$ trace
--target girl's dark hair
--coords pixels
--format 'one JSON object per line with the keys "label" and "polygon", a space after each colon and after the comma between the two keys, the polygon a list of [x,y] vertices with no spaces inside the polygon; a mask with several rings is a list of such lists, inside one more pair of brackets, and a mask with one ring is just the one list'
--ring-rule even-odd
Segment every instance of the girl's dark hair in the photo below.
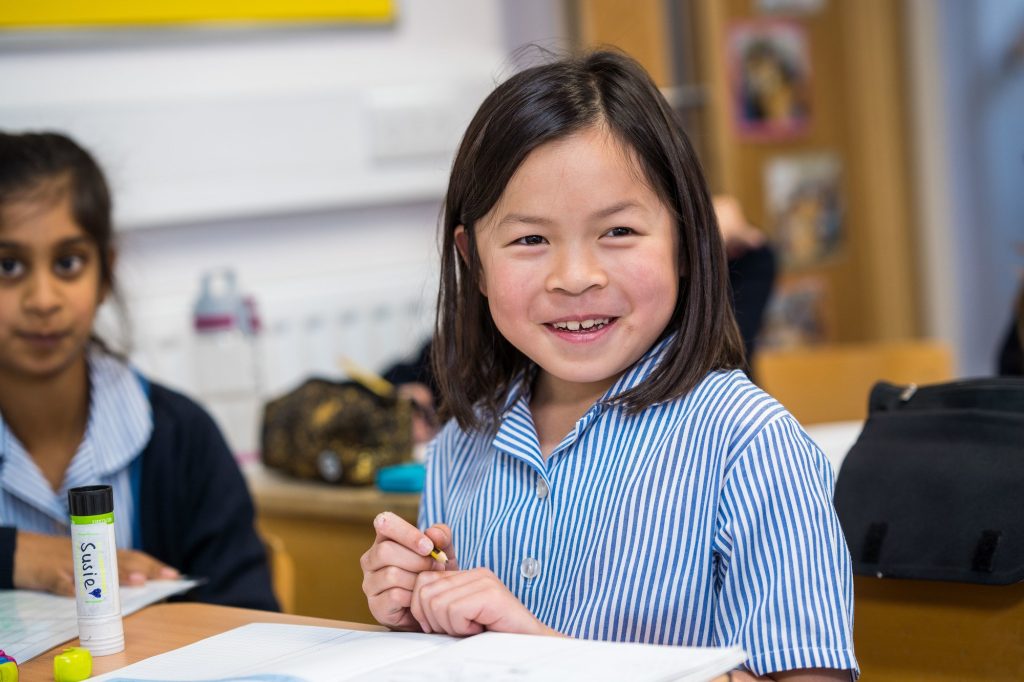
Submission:
{"label": "girl's dark hair", "polygon": [[[0,209],[14,202],[27,201],[55,202],[68,195],[73,219],[96,245],[99,255],[101,283],[112,293],[116,292],[112,258],[113,245],[112,204],[108,185],[101,169],[91,154],[70,138],[60,133],[48,132],[13,134],[0,131]],[[104,345],[100,340],[94,337],[94,341]],[[4,216],[0,210],[0,221]]]}
{"label": "girl's dark hair", "polygon": [[[444,417],[454,417],[463,429],[494,429],[515,376],[530,365],[530,360],[504,338],[494,324],[479,285],[481,267],[475,241],[476,223],[494,207],[516,170],[535,148],[600,124],[636,155],[647,181],[670,210],[678,226],[680,285],[674,313],[661,338],[672,336],[664,358],[646,382],[615,397],[630,412],[686,394],[711,370],[741,368],[745,358],[731,303],[725,253],[699,160],[675,115],[644,69],[634,59],[617,52],[599,51],[526,69],[501,84],[487,97],[469,125],[455,157],[442,218],[441,276],[432,357]],[[454,232],[462,224],[468,236],[468,264],[458,253]]]}

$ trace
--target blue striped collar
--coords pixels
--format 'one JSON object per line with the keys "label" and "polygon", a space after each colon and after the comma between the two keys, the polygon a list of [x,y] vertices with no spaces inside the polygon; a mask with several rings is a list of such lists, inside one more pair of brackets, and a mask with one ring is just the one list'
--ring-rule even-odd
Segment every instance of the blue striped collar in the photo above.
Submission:
{"label": "blue striped collar", "polygon": [[6,493],[19,498],[61,523],[67,523],[66,497],[68,488],[96,484],[127,467],[134,458],[139,455],[149,440],[153,429],[152,409],[141,385],[133,370],[119,360],[95,349],[88,356],[90,387],[90,410],[85,435],[69,465],[59,491],[54,491],[16,436],[8,427],[0,413],[0,485]]}
{"label": "blue striped collar", "polygon": [[[538,472],[544,472],[546,468],[529,405],[532,393],[531,388],[537,373],[537,365],[532,366],[521,372],[513,382],[501,414],[500,422],[493,441],[494,448],[528,462]],[[667,347],[673,337],[670,335],[656,343],[606,391],[604,395],[592,405],[550,454],[552,458],[571,447],[582,435],[607,406],[614,404],[619,395],[643,383],[651,374],[666,354]]]}
{"label": "blue striped collar", "polygon": [[[603,405],[614,403],[617,396],[639,385],[648,378],[665,355],[674,335],[670,335],[658,341],[632,366],[625,371],[596,403]],[[532,393],[531,388],[537,373],[537,365],[532,363],[527,369],[520,372],[513,381],[501,412],[502,419],[512,411],[517,403],[524,401],[528,404]]]}

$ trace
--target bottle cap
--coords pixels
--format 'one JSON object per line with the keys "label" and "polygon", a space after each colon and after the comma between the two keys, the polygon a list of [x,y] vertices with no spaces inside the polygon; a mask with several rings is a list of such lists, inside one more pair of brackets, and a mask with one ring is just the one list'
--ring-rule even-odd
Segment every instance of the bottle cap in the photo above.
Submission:
{"label": "bottle cap", "polygon": [[120,613],[116,615],[103,618],[79,618],[79,642],[83,647],[87,647],[93,656],[103,656],[118,653],[124,650],[124,636],[123,623]]}
{"label": "bottle cap", "polygon": [[68,647],[54,657],[54,682],[80,682],[89,678],[92,673],[92,657],[89,650],[81,647]]}
{"label": "bottle cap", "polygon": [[68,491],[69,510],[71,516],[92,516],[113,513],[113,498],[111,485],[95,485],[73,488]]}
{"label": "bottle cap", "polygon": [[230,268],[208,272],[203,275],[200,294],[193,307],[194,330],[201,333],[211,333],[235,330],[247,331],[249,314],[244,300],[237,288],[235,274]]}

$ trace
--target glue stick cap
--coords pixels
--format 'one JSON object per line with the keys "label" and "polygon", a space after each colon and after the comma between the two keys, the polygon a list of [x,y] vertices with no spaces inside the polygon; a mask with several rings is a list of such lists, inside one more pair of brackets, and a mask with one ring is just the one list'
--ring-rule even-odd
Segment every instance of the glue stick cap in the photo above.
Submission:
{"label": "glue stick cap", "polygon": [[113,513],[113,498],[111,485],[93,485],[73,488],[68,491],[69,510],[71,516],[92,516]]}

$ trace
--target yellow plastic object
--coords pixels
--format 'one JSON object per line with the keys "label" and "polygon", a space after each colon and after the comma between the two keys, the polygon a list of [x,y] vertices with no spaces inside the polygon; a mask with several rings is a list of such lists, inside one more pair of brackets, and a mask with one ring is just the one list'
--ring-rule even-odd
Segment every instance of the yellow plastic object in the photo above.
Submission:
{"label": "yellow plastic object", "polygon": [[2,662],[0,662],[0,682],[18,682],[19,678],[19,671],[16,662],[10,659],[6,659]]}
{"label": "yellow plastic object", "polygon": [[68,647],[54,657],[54,682],[80,682],[89,678],[92,673],[92,655],[87,649],[80,647]]}
{"label": "yellow plastic object", "polygon": [[134,0],[35,0],[31,2],[0,2],[0,26],[28,28],[47,26],[63,27],[174,24],[201,22],[308,22],[339,21],[363,24],[375,24],[392,21],[397,13],[394,0],[247,0],[177,0],[173,2],[138,2]]}

